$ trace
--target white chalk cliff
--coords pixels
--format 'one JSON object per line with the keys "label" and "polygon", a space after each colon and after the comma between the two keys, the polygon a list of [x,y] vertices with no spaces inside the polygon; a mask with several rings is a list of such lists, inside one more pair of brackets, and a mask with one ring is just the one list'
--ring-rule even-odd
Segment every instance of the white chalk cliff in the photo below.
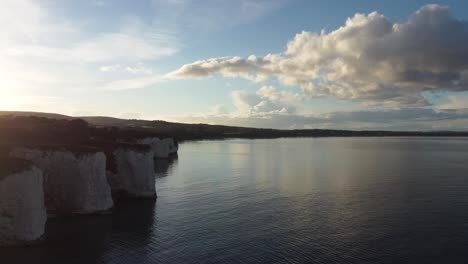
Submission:
{"label": "white chalk cliff", "polygon": [[156,158],[168,158],[171,154],[175,154],[178,150],[178,146],[172,138],[168,138],[162,139],[162,140],[156,137],[149,137],[139,140],[138,143],[143,144],[150,145],[154,154],[155,159]]}
{"label": "white chalk cliff", "polygon": [[4,175],[0,175],[0,246],[11,245],[21,245],[38,239],[43,235],[47,218],[46,209],[44,203],[43,180],[42,174],[40,170],[33,166],[26,166],[20,170]]}
{"label": "white chalk cliff", "polygon": [[154,165],[153,153],[151,149],[142,150],[127,148],[117,148],[113,153],[115,161],[116,170],[114,175],[111,176],[114,188],[116,188],[131,196],[138,197],[147,197],[152,198],[156,197]]}
{"label": "white chalk cliff", "polygon": [[110,187],[107,181],[106,174],[106,157],[102,152],[92,151],[74,153],[70,150],[64,148],[58,149],[36,148],[16,148],[9,155],[31,161],[43,171],[44,179],[44,186],[45,202],[47,210],[52,213],[67,214],[83,214],[99,212],[109,209],[113,206]]}

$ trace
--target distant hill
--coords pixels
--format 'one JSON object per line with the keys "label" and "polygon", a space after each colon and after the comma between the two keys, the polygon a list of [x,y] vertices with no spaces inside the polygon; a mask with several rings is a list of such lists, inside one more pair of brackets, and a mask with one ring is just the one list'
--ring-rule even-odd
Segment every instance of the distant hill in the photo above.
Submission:
{"label": "distant hill", "polygon": [[74,117],[72,117],[64,115],[52,113],[33,112],[13,111],[0,111],[0,116],[30,116],[46,118],[55,119],[68,119],[66,120],[74,119]]}
{"label": "distant hill", "polygon": [[433,132],[409,131],[405,132],[399,131],[359,131],[343,130],[309,129],[283,130],[227,126],[220,125],[192,124],[169,122],[158,120],[153,120],[122,119],[102,116],[93,116],[73,117],[64,115],[49,113],[25,112],[12,112],[2,111],[0,116],[26,117],[30,116],[44,118],[66,120],[75,120],[80,119],[85,121],[92,127],[96,127],[97,130],[93,130],[89,133],[98,133],[103,137],[110,133],[113,137],[129,138],[142,137],[146,136],[171,137],[181,140],[210,139],[235,138],[267,138],[290,137],[361,137],[372,136],[376,137],[383,136],[468,136],[468,132],[435,131]]}

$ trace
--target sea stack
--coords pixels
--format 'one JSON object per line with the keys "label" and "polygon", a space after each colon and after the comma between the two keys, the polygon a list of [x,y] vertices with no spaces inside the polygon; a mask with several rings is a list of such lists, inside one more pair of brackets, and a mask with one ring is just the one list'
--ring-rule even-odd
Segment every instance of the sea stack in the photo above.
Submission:
{"label": "sea stack", "polygon": [[46,208],[44,203],[43,178],[41,171],[29,162],[23,160],[8,158],[0,158],[0,246],[19,245],[24,245],[38,239],[43,235],[47,218]]}
{"label": "sea stack", "polygon": [[110,209],[113,205],[113,201],[111,195],[111,190],[106,177],[106,159],[105,154],[96,149],[84,147],[68,146],[34,146],[36,147],[16,148],[9,155],[28,160],[42,170],[44,177],[44,184],[45,204],[48,212],[54,214],[85,214],[101,212]]}
{"label": "sea stack", "polygon": [[107,157],[107,174],[110,185],[114,194],[121,193],[127,197],[144,198],[156,198],[155,178],[153,153],[151,147],[147,145],[109,142],[91,142],[92,146],[103,149]]}

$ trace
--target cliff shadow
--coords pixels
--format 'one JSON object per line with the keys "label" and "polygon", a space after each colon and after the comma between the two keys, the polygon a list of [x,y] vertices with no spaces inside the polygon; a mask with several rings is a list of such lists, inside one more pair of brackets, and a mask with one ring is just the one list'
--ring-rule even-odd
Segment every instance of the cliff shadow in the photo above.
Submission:
{"label": "cliff shadow", "polygon": [[153,232],[155,223],[155,210],[156,202],[152,200],[121,200],[115,207],[111,214],[103,215],[61,217],[49,218],[46,227],[46,231],[42,241],[35,245],[20,247],[10,247],[0,248],[0,263],[6,263],[24,264],[37,263],[58,264],[69,263],[73,264],[124,263],[147,263],[151,253]]}
{"label": "cliff shadow", "polygon": [[174,156],[169,157],[171,158],[163,159],[155,159],[154,162],[154,167],[156,178],[160,178],[165,177],[171,174],[172,170],[177,166],[178,162],[178,156],[176,155]]}
{"label": "cliff shadow", "polygon": [[12,247],[0,249],[0,258],[2,263],[28,264],[33,263],[44,263],[53,264],[72,263],[70,264],[87,263],[93,264],[101,263],[100,259],[108,245],[110,237],[112,225],[112,217],[109,215],[96,215],[92,216],[83,216],[63,217],[49,218],[46,225],[45,233],[42,239],[38,244],[26,247]]}
{"label": "cliff shadow", "polygon": [[114,209],[112,216],[112,232],[110,245],[100,259],[100,263],[148,263],[152,249],[153,237],[153,233],[155,222],[155,210],[156,200],[136,199],[138,200],[121,200]]}

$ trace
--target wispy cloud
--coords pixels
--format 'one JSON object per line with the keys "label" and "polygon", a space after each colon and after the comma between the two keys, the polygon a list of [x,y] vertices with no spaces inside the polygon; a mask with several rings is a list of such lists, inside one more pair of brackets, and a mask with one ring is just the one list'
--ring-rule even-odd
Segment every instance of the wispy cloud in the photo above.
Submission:
{"label": "wispy cloud", "polygon": [[[173,55],[179,51],[180,45],[176,36],[169,31],[156,28],[138,18],[116,20],[115,30],[99,30],[89,31],[82,27],[83,21],[72,20],[56,12],[55,4],[29,0],[4,0],[0,12],[0,70],[2,74],[0,78],[1,83],[0,92],[13,89],[24,94],[44,94],[53,95],[64,90],[88,92],[104,87],[116,90],[146,87],[148,83],[158,83],[159,76],[140,79],[139,75],[143,76],[153,74],[152,68],[146,65],[159,59]],[[120,66],[123,73],[105,75],[103,71],[109,71],[116,70]]]}
{"label": "wispy cloud", "polygon": [[112,90],[116,91],[121,90],[126,90],[144,88],[167,80],[164,76],[152,75],[150,76],[124,79],[112,81],[108,83],[105,84],[102,88],[105,90]]}
{"label": "wispy cloud", "polygon": [[134,74],[143,74],[148,75],[153,73],[153,71],[151,67],[146,66],[142,63],[138,63],[135,65],[123,66],[119,64],[107,65],[99,67],[99,70],[103,72],[126,72]]}
{"label": "wispy cloud", "polygon": [[448,102],[442,104],[437,107],[440,109],[468,109],[468,94],[462,94],[460,95],[456,95],[458,96],[452,95],[448,96]]}

